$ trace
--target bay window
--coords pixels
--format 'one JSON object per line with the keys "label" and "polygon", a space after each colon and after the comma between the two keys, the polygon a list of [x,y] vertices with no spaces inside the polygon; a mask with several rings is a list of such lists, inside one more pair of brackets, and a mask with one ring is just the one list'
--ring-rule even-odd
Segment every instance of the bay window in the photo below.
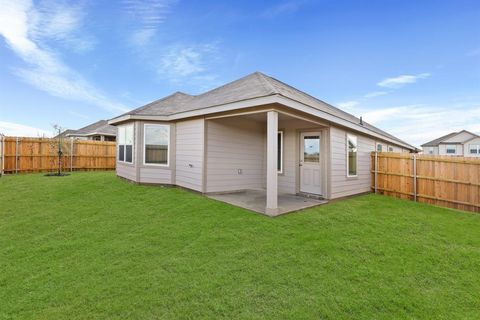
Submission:
{"label": "bay window", "polygon": [[133,146],[134,128],[134,124],[119,126],[118,129],[118,162],[133,163]]}
{"label": "bay window", "polygon": [[169,162],[169,153],[170,131],[170,125],[164,124],[144,124],[144,164],[164,166],[168,166]]}

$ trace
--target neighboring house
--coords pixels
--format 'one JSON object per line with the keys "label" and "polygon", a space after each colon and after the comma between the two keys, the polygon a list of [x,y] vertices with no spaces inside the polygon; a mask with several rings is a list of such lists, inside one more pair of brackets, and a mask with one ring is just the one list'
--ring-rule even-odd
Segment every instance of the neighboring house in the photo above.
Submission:
{"label": "neighboring house", "polygon": [[423,151],[424,154],[439,155],[462,156],[467,157],[480,157],[480,136],[465,130],[458,132],[454,132],[433,140],[422,145]]}
{"label": "neighboring house", "polygon": [[116,141],[117,128],[109,124],[107,120],[101,120],[77,130],[68,129],[62,132],[59,136],[66,138],[72,138],[82,140],[109,141]]}
{"label": "neighboring house", "polygon": [[249,190],[266,190],[266,214],[273,215],[278,214],[278,194],[296,194],[317,195],[329,200],[371,191],[371,152],[375,151],[378,145],[391,146],[398,152],[416,151],[415,147],[343,111],[264,74],[256,72],[240,79],[199,95],[190,95],[178,92],[110,120],[109,123],[118,127],[118,152],[116,170],[118,176],[140,183],[176,185],[206,194],[234,192]]}

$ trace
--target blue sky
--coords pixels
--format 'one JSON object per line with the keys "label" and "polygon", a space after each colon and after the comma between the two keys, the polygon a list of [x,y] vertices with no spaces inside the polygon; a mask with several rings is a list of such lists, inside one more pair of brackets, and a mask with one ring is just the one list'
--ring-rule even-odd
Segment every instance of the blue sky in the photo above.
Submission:
{"label": "blue sky", "polygon": [[451,0],[398,1],[394,0],[308,1],[172,1],[168,0],[78,1],[20,1],[0,0],[0,133],[26,135],[52,134],[52,124],[58,124],[65,128],[78,128],[100,119],[107,119],[178,90],[193,94],[197,94],[255,71],[261,71],[365,119],[369,122],[415,145],[449,132],[464,129],[480,133],[480,1]]}

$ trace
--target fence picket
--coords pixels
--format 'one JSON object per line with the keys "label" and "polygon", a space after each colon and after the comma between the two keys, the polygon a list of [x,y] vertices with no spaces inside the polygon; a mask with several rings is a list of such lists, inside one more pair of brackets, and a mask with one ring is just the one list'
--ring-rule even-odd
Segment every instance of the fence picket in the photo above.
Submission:
{"label": "fence picket", "polygon": [[[45,172],[52,171],[56,171],[58,167],[58,152],[59,144],[56,139],[40,138],[14,137],[4,137],[2,140],[2,166],[5,173]],[[116,161],[115,157],[116,143],[114,142],[77,140],[71,140],[60,143],[61,147],[64,152],[61,160],[62,170],[68,171],[87,170],[114,170]]]}
{"label": "fence picket", "polygon": [[418,155],[372,152],[372,161],[375,165],[371,171],[374,177],[371,188],[378,193],[405,199],[469,211],[480,212],[480,159],[463,157],[458,157],[423,155]]}

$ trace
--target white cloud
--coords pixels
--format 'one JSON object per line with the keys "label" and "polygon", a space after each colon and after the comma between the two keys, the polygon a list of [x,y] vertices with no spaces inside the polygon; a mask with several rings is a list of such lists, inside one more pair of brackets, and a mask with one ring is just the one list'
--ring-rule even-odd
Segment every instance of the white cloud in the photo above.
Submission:
{"label": "white cloud", "polygon": [[385,79],[376,84],[379,86],[389,88],[399,88],[407,84],[409,84],[417,82],[417,80],[422,79],[428,78],[430,75],[430,73],[420,73],[422,74],[414,75],[401,75],[397,77]]}
{"label": "white cloud", "polygon": [[163,23],[169,11],[171,6],[176,1],[172,0],[123,0],[123,8],[130,17],[132,22],[135,23],[134,30],[130,36],[129,43],[135,46],[143,46],[149,43],[150,41],[155,35],[160,24]]}
{"label": "white cloud", "polygon": [[16,123],[0,121],[0,134],[8,136],[31,137],[48,137],[52,136],[52,132],[46,130]]}
{"label": "white cloud", "polygon": [[366,122],[376,125],[396,136],[404,140],[417,146],[448,133],[465,129],[474,132],[480,132],[480,103],[470,103],[470,104],[443,106],[411,105],[399,106],[375,110],[367,110],[363,113],[360,112]]}
{"label": "white cloud", "polygon": [[374,92],[368,93],[364,95],[364,98],[371,98],[380,96],[388,94],[388,92],[386,91],[376,91]]}
{"label": "white cloud", "polygon": [[45,41],[52,40],[66,44],[70,48],[78,52],[84,52],[93,49],[95,42],[94,38],[79,32],[83,28],[86,12],[83,2],[75,4],[67,4],[61,0],[45,0],[40,2],[36,8],[30,12],[29,19],[29,32],[32,38],[36,41]]}
{"label": "white cloud", "polygon": [[357,101],[352,100],[350,101],[346,101],[337,103],[337,106],[342,109],[351,109],[358,105],[360,103]]}
{"label": "white cloud", "polygon": [[[36,10],[31,1],[16,1],[0,0],[0,33],[5,39],[8,45],[29,67],[18,68],[13,71],[25,81],[39,89],[52,95],[66,99],[82,101],[116,112],[128,110],[124,105],[112,101],[76,72],[70,68],[59,58],[58,54],[37,39],[39,35],[39,28],[35,21],[42,21],[43,17],[41,11]],[[61,27],[52,27],[51,31],[60,30],[57,34],[62,34],[72,27],[68,24]]]}
{"label": "white cloud", "polygon": [[218,52],[216,44],[205,44],[201,45],[178,45],[170,47],[161,57],[159,65],[157,70],[159,74],[166,77],[175,82],[188,78],[194,80],[199,80],[201,79],[209,81],[216,79],[216,75],[210,72],[209,65],[217,59],[217,54]]}

